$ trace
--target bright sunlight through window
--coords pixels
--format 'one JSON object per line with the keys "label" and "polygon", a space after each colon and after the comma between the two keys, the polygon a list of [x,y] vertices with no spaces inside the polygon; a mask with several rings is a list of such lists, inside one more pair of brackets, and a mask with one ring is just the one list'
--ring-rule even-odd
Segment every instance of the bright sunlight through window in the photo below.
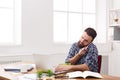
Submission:
{"label": "bright sunlight through window", "polygon": [[21,44],[21,0],[0,0],[0,45],[17,45]]}
{"label": "bright sunlight through window", "polygon": [[80,37],[84,29],[88,27],[96,28],[96,0],[54,0],[54,7],[53,12],[54,12],[53,16],[54,18],[53,22],[54,26],[53,31],[53,36],[54,42],[59,43],[71,43],[79,40]]}

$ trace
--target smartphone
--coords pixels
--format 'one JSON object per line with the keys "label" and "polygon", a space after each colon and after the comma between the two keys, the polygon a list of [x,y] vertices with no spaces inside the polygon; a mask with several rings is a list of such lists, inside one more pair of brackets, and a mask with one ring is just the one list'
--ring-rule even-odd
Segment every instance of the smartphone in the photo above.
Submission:
{"label": "smartphone", "polygon": [[87,51],[88,49],[88,47],[92,44],[90,43],[85,47],[86,49]]}

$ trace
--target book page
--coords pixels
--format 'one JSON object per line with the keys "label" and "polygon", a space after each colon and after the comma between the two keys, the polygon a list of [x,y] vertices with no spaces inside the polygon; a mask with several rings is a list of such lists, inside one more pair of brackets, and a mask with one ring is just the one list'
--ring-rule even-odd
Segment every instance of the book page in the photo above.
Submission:
{"label": "book page", "polygon": [[99,78],[103,78],[100,74],[96,72],[87,71],[81,72],[83,71],[73,71],[75,72],[70,72],[65,75],[69,77],[67,78],[75,78],[80,77],[84,78],[91,77]]}
{"label": "book page", "polygon": [[90,71],[84,71],[83,74],[84,78],[89,77],[94,77],[99,78],[103,78],[99,73]]}
{"label": "book page", "polygon": [[83,77],[83,72],[79,71],[73,71],[75,72],[70,72],[65,75],[68,76],[70,78]]}

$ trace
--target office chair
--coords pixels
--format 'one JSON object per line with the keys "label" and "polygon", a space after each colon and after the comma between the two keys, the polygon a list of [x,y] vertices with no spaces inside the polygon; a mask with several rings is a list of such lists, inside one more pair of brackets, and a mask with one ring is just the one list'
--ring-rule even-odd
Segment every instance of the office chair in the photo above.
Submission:
{"label": "office chair", "polygon": [[100,73],[102,60],[102,55],[98,55],[98,73]]}

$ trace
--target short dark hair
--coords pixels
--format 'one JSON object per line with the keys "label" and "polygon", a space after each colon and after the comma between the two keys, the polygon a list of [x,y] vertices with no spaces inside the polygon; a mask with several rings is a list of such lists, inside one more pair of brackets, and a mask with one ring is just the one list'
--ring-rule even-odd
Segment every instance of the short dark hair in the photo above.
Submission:
{"label": "short dark hair", "polygon": [[84,30],[88,35],[92,37],[93,41],[94,39],[97,35],[96,31],[92,28],[89,27]]}

